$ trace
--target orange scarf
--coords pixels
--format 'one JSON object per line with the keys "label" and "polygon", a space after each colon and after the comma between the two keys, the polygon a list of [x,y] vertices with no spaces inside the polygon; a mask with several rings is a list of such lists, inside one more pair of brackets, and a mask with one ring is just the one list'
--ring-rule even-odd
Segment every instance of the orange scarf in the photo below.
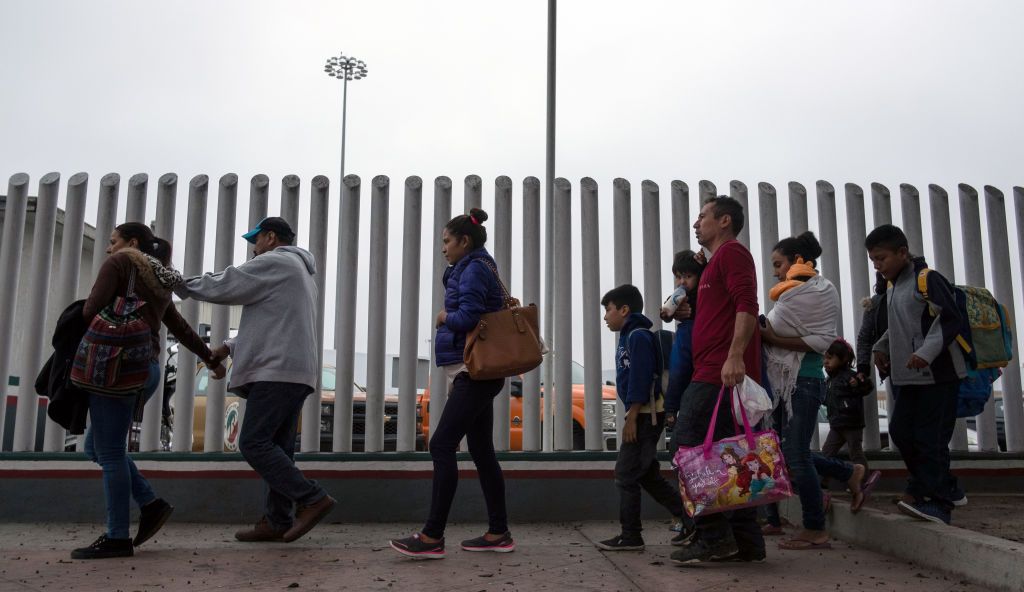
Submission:
{"label": "orange scarf", "polygon": [[[769,296],[773,301],[778,301],[782,294],[791,289],[803,284],[807,277],[817,276],[817,272],[811,264],[805,263],[802,257],[798,256],[795,263],[793,263],[787,272],[785,281],[780,282],[770,289]],[[797,278],[806,278],[804,279],[795,279]]]}

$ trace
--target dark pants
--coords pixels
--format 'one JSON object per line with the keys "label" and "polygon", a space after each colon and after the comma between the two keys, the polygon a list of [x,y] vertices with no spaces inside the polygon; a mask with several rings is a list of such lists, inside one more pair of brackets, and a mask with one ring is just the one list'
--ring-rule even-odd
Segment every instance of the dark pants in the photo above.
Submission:
{"label": "dark pants", "polygon": [[637,441],[629,443],[622,443],[619,449],[615,468],[615,482],[620,494],[620,508],[619,515],[622,535],[629,539],[640,538],[642,529],[641,520],[641,487],[676,518],[685,514],[679,492],[662,476],[656,456],[658,444],[665,424],[664,413],[657,413],[655,425],[651,423],[651,414],[638,414],[637,421]]}
{"label": "dark pants", "polygon": [[954,431],[956,416],[956,404],[959,387],[958,381],[931,385],[900,385],[889,425],[890,437],[900,451],[910,475],[910,484],[907,492],[919,500],[930,498],[949,510],[953,509],[953,492],[957,487],[956,480],[950,472],[950,457],[948,444]]}
{"label": "dark pants", "polygon": [[826,457],[832,458],[836,456],[844,444],[847,446],[849,457],[852,463],[864,465],[867,470],[868,462],[863,450],[863,428],[856,429],[830,428],[828,435],[822,446],[822,454]]}
{"label": "dark pants", "polygon": [[[727,544],[733,538],[742,553],[764,550],[764,541],[757,519],[756,507],[696,517],[695,523],[700,537],[709,545]],[[711,418],[721,386],[707,383],[691,382],[682,397],[675,437],[677,446],[693,447],[702,444],[709,428]],[[713,434],[714,441],[736,435],[729,397],[725,395],[722,399]]]}
{"label": "dark pants", "polygon": [[[267,487],[265,515],[269,523],[276,529],[288,529],[292,524],[296,505],[303,506],[317,502],[327,495],[326,491],[314,481],[307,479],[293,462],[298,421],[303,403],[312,390],[308,385],[280,382],[256,382],[249,385],[246,395],[246,407],[239,440],[239,449],[245,459],[263,479]],[[319,426],[309,426],[314,430]]]}
{"label": "dark pants", "polygon": [[489,534],[504,534],[508,529],[503,475],[493,447],[493,400],[504,385],[504,379],[474,381],[465,371],[456,377],[436,429],[431,435],[429,447],[434,466],[430,515],[422,532],[433,539],[443,537],[449,513],[458,484],[457,448],[462,438],[466,437],[470,454],[477,470],[488,513]]}

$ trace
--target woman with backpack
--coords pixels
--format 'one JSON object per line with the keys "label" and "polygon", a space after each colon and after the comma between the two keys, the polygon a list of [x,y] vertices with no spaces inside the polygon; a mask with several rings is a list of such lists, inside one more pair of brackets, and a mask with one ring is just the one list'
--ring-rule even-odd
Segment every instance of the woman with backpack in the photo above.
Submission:
{"label": "woman with backpack", "polygon": [[400,554],[419,559],[444,559],[444,531],[458,482],[456,451],[464,436],[478,473],[488,513],[489,530],[483,536],[461,542],[461,549],[468,551],[510,552],[516,548],[508,529],[503,474],[495,454],[492,437],[493,415],[493,400],[505,384],[505,379],[473,380],[466,369],[464,351],[467,336],[477,325],[482,315],[503,309],[504,297],[494,260],[484,247],[488,235],[482,223],[488,219],[485,211],[474,208],[466,215],[455,216],[442,230],[442,252],[449,265],[443,279],[445,290],[444,308],[436,317],[435,356],[437,365],[445,370],[448,387],[448,397],[438,424],[431,436],[429,446],[434,468],[430,514],[422,531],[405,538],[391,540],[390,545]]}
{"label": "woman with backpack", "polygon": [[[102,319],[115,318],[119,311],[115,306],[132,308],[133,299],[138,299],[137,314],[148,328],[148,349],[143,338],[129,354],[107,359],[102,345],[91,344],[89,332],[79,348],[72,380],[88,392],[91,423],[85,439],[86,455],[102,467],[108,530],[90,545],[71,552],[72,559],[90,559],[132,556],[134,548],[155,535],[171,514],[173,507],[155,494],[149,483],[140,473],[126,451],[126,441],[133,419],[158,388],[161,375],[159,363],[161,323],[185,346],[210,367],[214,376],[223,375],[224,370],[209,348],[181,316],[171,301],[171,289],[183,280],[181,274],[170,267],[171,244],[154,236],[149,227],[140,223],[126,223],[116,227],[110,236],[107,252],[110,256],[100,268],[82,314],[88,325],[102,313]],[[141,510],[138,534],[130,538],[130,498],[134,498]]]}

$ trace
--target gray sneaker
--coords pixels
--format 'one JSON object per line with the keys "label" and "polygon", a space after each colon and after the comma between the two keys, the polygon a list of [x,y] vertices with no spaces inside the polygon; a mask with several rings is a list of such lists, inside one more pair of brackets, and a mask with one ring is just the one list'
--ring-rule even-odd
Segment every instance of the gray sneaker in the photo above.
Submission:
{"label": "gray sneaker", "polygon": [[669,558],[675,563],[684,566],[689,566],[726,560],[738,554],[739,550],[734,539],[725,540],[710,546],[703,538],[699,537],[688,546],[685,546],[673,552]]}

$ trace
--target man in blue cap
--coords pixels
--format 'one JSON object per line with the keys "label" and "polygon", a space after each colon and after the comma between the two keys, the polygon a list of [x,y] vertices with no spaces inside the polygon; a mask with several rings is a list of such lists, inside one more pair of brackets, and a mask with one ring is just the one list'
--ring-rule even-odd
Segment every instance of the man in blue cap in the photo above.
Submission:
{"label": "man in blue cap", "polygon": [[316,388],[319,375],[316,329],[317,292],[314,277],[316,271],[315,260],[309,252],[294,245],[295,233],[284,218],[269,216],[242,237],[253,245],[254,258],[239,266],[189,279],[175,291],[180,297],[227,305],[243,305],[238,334],[213,350],[217,360],[230,356],[233,362],[228,390],[247,400],[239,442],[239,450],[268,486],[264,515],[252,529],[236,532],[236,539],[245,542],[294,541],[314,527],[337,503],[317,482],[305,478],[293,461],[298,419],[305,399]]}

